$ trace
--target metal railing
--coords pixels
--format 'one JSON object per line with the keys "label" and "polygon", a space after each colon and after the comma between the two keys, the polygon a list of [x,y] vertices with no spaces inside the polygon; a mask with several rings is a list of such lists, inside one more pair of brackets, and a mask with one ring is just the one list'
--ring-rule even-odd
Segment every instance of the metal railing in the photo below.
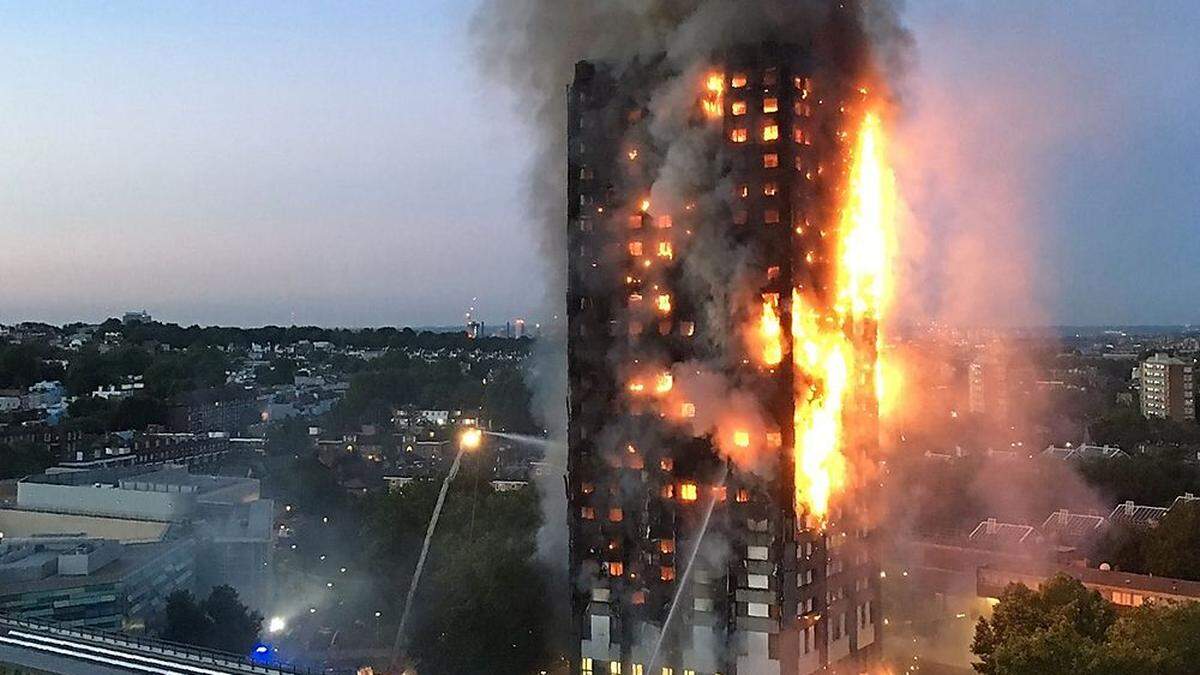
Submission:
{"label": "metal railing", "polygon": [[0,628],[16,628],[43,633],[48,636],[69,637],[94,643],[131,649],[143,653],[173,658],[187,663],[212,665],[239,673],[271,675],[348,675],[354,673],[354,669],[331,669],[306,666],[284,662],[256,663],[247,656],[159,639],[154,639],[100,630],[65,626],[51,622],[35,621],[0,615]]}

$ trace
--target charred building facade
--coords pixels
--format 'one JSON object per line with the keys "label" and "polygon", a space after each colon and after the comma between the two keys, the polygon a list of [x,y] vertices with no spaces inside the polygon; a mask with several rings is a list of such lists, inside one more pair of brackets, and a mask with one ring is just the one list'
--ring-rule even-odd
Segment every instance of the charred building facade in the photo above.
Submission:
{"label": "charred building facade", "polygon": [[[804,394],[797,337],[812,303],[833,305],[834,231],[847,164],[847,132],[866,95],[855,84],[826,77],[810,50],[792,45],[760,44],[724,50],[698,71],[681,73],[661,58],[613,67],[599,62],[579,62],[568,95],[569,518],[575,648],[571,671],[579,675],[797,675],[816,672],[861,672],[878,657],[879,570],[866,509],[870,496],[861,475],[846,478],[859,486],[814,515],[796,495],[815,486],[800,483],[797,449]],[[870,456],[877,443],[877,404],[873,392],[847,397],[845,454]],[[848,377],[873,378],[875,326],[867,322],[852,328],[869,353]]]}

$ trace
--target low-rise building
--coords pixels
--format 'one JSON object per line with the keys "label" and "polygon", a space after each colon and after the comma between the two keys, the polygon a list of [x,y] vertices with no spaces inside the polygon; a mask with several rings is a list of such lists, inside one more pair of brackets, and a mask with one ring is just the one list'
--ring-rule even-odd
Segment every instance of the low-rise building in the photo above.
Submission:
{"label": "low-rise building", "polygon": [[162,613],[168,595],[176,590],[192,590],[194,566],[193,542],[187,539],[138,544],[123,544],[114,540],[69,536],[38,536],[20,539],[6,538],[0,546],[0,614],[19,619],[51,620],[60,624],[114,630],[139,630]]}

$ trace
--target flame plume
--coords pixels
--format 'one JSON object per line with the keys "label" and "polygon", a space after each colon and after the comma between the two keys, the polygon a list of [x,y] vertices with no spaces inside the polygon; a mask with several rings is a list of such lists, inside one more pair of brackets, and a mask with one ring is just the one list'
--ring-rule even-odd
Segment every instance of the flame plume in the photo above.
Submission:
{"label": "flame plume", "polygon": [[793,455],[796,510],[823,524],[829,516],[831,501],[848,485],[848,421],[857,422],[856,415],[877,416],[881,401],[895,394],[890,370],[879,364],[879,322],[891,289],[890,257],[895,183],[885,156],[883,125],[879,113],[868,110],[854,134],[843,201],[839,208],[832,307],[828,310],[811,289],[796,288],[793,292],[791,329],[793,364],[796,381]]}

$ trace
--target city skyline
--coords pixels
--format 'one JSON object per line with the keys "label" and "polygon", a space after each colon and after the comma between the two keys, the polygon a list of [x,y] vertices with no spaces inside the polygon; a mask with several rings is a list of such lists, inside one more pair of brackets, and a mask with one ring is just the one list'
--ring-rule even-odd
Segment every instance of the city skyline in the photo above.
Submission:
{"label": "city skyline", "polygon": [[[304,4],[164,6],[130,3],[101,8],[59,4],[0,8],[9,57],[0,68],[6,173],[0,208],[0,322],[99,320],[143,307],[165,320],[189,324],[454,325],[473,300],[487,322],[534,315],[546,290],[540,249],[522,197],[531,131],[522,124],[519,102],[484,80],[472,60],[469,27],[474,2],[443,2],[423,6]],[[1192,236],[1200,211],[1195,163],[1200,138],[1189,122],[1200,109],[1200,93],[1191,77],[1200,60],[1187,32],[1200,10],[1181,2],[1142,7],[1102,1],[1085,14],[1063,7],[1030,4],[1022,13],[940,1],[910,8],[906,16],[917,43],[916,58],[901,90],[905,112],[897,131],[938,150],[918,167],[899,162],[901,182],[934,243],[982,231],[973,248],[987,255],[1018,253],[1018,262],[992,270],[1000,278],[1025,277],[1031,293],[1017,292],[1016,306],[1032,305],[1029,322],[1057,324],[1180,324],[1200,321],[1190,298],[1200,286],[1200,238]],[[987,297],[993,277],[972,275],[972,258],[935,258],[946,270],[915,275],[943,295],[957,287],[979,304],[974,320],[1017,315],[1003,297]]]}

